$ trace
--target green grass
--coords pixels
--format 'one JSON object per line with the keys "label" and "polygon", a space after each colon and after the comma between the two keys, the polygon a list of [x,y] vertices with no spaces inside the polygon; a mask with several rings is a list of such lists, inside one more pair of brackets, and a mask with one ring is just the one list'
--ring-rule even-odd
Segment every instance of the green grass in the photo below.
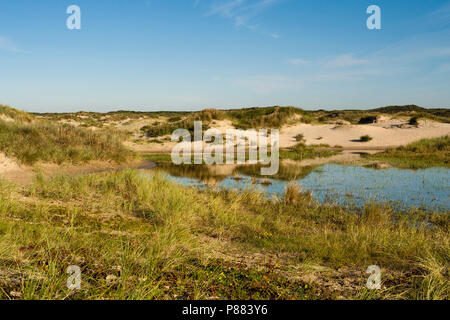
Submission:
{"label": "green grass", "polygon": [[202,111],[188,114],[183,117],[179,115],[169,118],[167,123],[163,123],[158,125],[148,125],[141,128],[141,131],[145,133],[149,137],[158,137],[172,134],[173,130],[183,128],[193,132],[194,125],[194,121],[201,119],[204,131],[211,127],[215,127],[210,122],[217,120],[229,119],[237,129],[257,129],[262,128],[277,129],[291,121],[296,114],[300,114],[302,110],[291,107],[268,107],[266,108],[254,108],[234,110],[226,110],[206,109]]}
{"label": "green grass", "polygon": [[448,135],[440,138],[429,139],[425,139],[412,143],[408,145],[388,150],[384,152],[371,155],[365,155],[364,157],[368,159],[384,161],[396,167],[414,169],[442,166],[443,167],[450,167],[450,139]]}
{"label": "green grass", "polygon": [[22,163],[30,165],[40,161],[45,162],[63,163],[68,162],[74,163],[85,162],[92,160],[112,160],[118,162],[124,161],[132,157],[132,153],[125,148],[122,144],[124,137],[117,132],[104,130],[100,131],[95,131],[47,121],[19,122],[7,122],[0,119],[0,151],[5,153],[7,156],[16,158]]}
{"label": "green grass", "polygon": [[282,107],[274,106],[276,107],[254,108],[235,110],[229,110],[225,111],[225,117],[229,118],[233,123],[234,126],[240,129],[257,129],[262,128],[273,129],[277,129],[288,123],[297,114],[301,114],[303,110],[292,107]]}
{"label": "green grass", "polygon": [[340,153],[339,151],[334,151],[323,149],[321,149],[316,146],[308,146],[301,142],[291,148],[280,150],[280,159],[287,159],[299,161],[307,159],[324,158],[330,157],[336,155]]}
{"label": "green grass", "polygon": [[368,142],[374,139],[372,137],[368,135],[363,135],[365,136],[361,136],[360,139],[361,142]]}
{"label": "green grass", "polygon": [[373,109],[371,110],[338,110],[328,111],[324,110],[310,111],[305,111],[307,114],[308,121],[312,122],[317,121],[321,123],[329,121],[333,121],[346,120],[353,124],[358,124],[361,119],[379,116],[383,114],[395,117],[417,117],[446,123],[450,123],[450,114],[449,109],[434,109],[424,108],[414,105],[407,105],[405,106],[391,106]]}
{"label": "green grass", "polygon": [[8,106],[0,105],[0,115],[2,115],[13,120],[21,122],[30,122],[34,120],[33,116],[25,112],[12,108]]}
{"label": "green grass", "polygon": [[171,155],[172,154],[160,153],[156,154],[144,154],[143,157],[148,160],[155,162],[172,162]]}
{"label": "green grass", "polygon": [[[84,176],[62,176],[48,180],[39,176],[31,186],[20,188],[0,183],[0,298],[7,299],[15,296],[24,299],[206,299],[333,299],[340,295],[347,298],[362,299],[392,298],[396,299],[449,299],[448,269],[449,253],[448,215],[410,211],[399,213],[386,206],[369,205],[356,215],[338,207],[317,205],[306,197],[294,197],[296,201],[269,201],[261,194],[251,192],[205,191],[179,186],[158,175],[148,179],[133,170]],[[384,290],[380,291],[367,291],[365,269],[374,264],[381,266]],[[69,265],[80,265],[83,274],[82,290],[70,292],[65,285],[68,275],[64,272]],[[302,278],[312,272],[317,276]],[[341,280],[349,285],[340,287]]]}

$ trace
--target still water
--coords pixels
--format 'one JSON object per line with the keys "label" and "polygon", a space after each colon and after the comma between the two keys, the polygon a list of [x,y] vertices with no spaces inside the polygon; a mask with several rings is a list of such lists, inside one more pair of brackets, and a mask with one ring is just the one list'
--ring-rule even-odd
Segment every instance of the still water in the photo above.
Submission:
{"label": "still water", "polygon": [[[381,203],[388,203],[399,209],[420,208],[442,212],[448,212],[450,208],[450,170],[446,168],[432,168],[420,170],[402,170],[394,168],[379,170],[356,166],[347,166],[332,164],[326,164],[313,170],[304,177],[294,180],[301,186],[303,191],[311,191],[314,198],[321,203],[333,203],[353,207],[360,207],[369,202],[375,201]],[[214,187],[220,188],[242,190],[249,189],[258,190],[266,193],[269,198],[277,197],[281,198],[289,181],[280,179],[270,179],[254,178],[244,174],[234,175],[223,178],[214,183]],[[203,179],[168,173],[170,179],[187,186],[195,186],[201,188],[208,188],[212,186]]]}

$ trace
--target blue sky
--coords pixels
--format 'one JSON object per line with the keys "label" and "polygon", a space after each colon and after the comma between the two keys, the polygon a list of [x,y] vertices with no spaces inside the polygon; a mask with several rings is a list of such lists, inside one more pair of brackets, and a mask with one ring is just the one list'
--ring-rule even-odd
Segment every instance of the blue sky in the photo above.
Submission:
{"label": "blue sky", "polygon": [[[102,111],[122,109],[145,110],[195,110],[209,107],[226,108],[277,105],[292,105],[308,109],[368,108],[395,104],[416,104],[427,107],[450,107],[450,0],[369,0],[347,0],[335,1],[313,0],[95,0],[0,0],[0,103],[35,112]],[[82,15],[82,30],[66,29],[66,8],[73,4],[79,5]],[[381,8],[382,30],[370,30],[366,27],[367,7],[373,4]]]}

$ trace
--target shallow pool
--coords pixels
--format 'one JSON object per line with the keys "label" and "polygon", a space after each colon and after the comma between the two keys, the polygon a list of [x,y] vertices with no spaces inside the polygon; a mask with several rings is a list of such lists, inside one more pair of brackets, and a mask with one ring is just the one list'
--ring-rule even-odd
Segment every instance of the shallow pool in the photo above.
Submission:
{"label": "shallow pool", "polygon": [[[323,203],[332,203],[355,207],[360,207],[369,202],[374,201],[382,203],[388,203],[399,209],[406,209],[414,207],[443,212],[448,212],[450,208],[450,170],[446,168],[432,168],[420,170],[403,170],[394,168],[379,170],[356,166],[348,166],[332,164],[328,164],[317,168],[303,178],[296,180],[301,187],[303,191],[311,191],[315,199]],[[253,178],[247,175],[241,175],[237,176],[229,176],[214,184],[215,187],[240,190],[255,189],[266,193],[270,199],[275,196],[282,197],[289,181],[283,180],[269,179],[265,181],[260,178]],[[211,187],[211,184],[203,182],[199,179],[173,175],[169,174],[169,178],[187,186],[196,186],[202,188]],[[270,181],[269,185],[261,184]]]}

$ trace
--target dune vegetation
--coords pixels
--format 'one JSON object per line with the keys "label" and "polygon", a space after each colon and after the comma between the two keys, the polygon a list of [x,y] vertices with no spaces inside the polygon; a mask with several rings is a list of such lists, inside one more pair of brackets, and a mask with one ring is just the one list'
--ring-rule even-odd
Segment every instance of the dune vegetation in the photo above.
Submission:
{"label": "dune vegetation", "polygon": [[[0,180],[0,299],[448,299],[450,295],[449,275],[450,245],[448,214],[415,209],[400,211],[386,205],[371,203],[362,208],[352,209],[332,204],[320,204],[298,184],[290,183],[283,196],[268,200],[265,194],[254,191],[239,192],[212,187],[199,190],[170,182],[159,170],[178,176],[189,177],[206,181],[213,180],[209,166],[172,166],[168,153],[142,156],[158,162],[161,167],[149,172],[132,170],[46,177],[38,172],[31,184],[17,185]],[[297,122],[320,123],[345,118],[353,124],[373,115],[373,111],[349,112],[307,111],[288,107],[236,110],[207,110],[191,113],[144,113],[123,111],[114,113],[30,114],[0,105],[0,152],[24,164],[51,163],[81,163],[93,160],[126,161],[136,155],[121,144],[129,137],[120,124],[150,118],[153,124],[146,127],[139,122],[135,130],[152,137],[164,136],[181,125],[191,129],[194,120],[202,120],[204,130],[215,121],[228,120],[237,128],[269,126],[276,128]],[[398,167],[417,168],[436,165],[448,167],[450,157],[449,136],[425,140],[373,155],[366,155],[367,160],[387,162]],[[280,159],[299,160],[335,155],[327,145],[306,146],[303,134],[296,134],[297,145],[280,151]],[[309,174],[314,168],[281,161],[279,173],[273,179],[295,180]],[[367,266],[381,266],[382,290],[367,290]],[[213,179],[219,180],[228,176],[251,175],[255,181],[259,179],[260,165],[233,167],[230,172]],[[80,266],[82,273],[81,290],[68,290],[66,269],[72,265]],[[387,107],[382,112],[412,116],[424,110],[412,107]],[[445,120],[446,112],[431,109],[429,116]]]}
{"label": "dune vegetation", "polygon": [[388,150],[384,152],[371,155],[365,155],[366,158],[373,160],[378,160],[386,162],[393,166],[400,168],[416,169],[441,166],[444,167],[450,167],[450,137],[448,136],[431,139],[425,139],[412,143],[408,145]]}
{"label": "dune vegetation", "polygon": [[286,149],[280,150],[280,159],[288,159],[298,161],[308,159],[323,158],[327,158],[336,155],[340,153],[340,151],[333,151],[326,148],[330,147],[326,145],[308,146],[303,143],[299,143],[294,146]]}
{"label": "dune vegetation", "polygon": [[[357,212],[348,212],[342,207],[317,205],[299,186],[290,187],[284,199],[269,201],[261,194],[253,192],[239,193],[228,191],[202,191],[177,185],[158,175],[146,177],[134,171],[118,172],[46,179],[39,175],[32,185],[22,188],[0,183],[0,298],[39,299],[328,299],[343,298],[366,299],[449,299],[449,251],[448,215],[412,211],[398,213],[388,207],[372,204]],[[382,267],[382,291],[366,290],[366,267],[376,264]],[[67,277],[66,268],[77,264],[82,270],[82,290],[69,291],[66,286]]]}
{"label": "dune vegetation", "polygon": [[[30,122],[35,118],[30,114],[4,105],[0,105],[0,120],[9,120],[24,122]],[[3,119],[2,118],[3,115]]]}
{"label": "dune vegetation", "polygon": [[0,107],[0,113],[12,120],[10,121],[0,118],[0,151],[8,156],[16,159],[21,163],[31,165],[37,162],[50,162],[59,164],[67,162],[72,163],[76,163],[85,162],[93,160],[109,160],[117,162],[123,162],[132,157],[133,153],[125,148],[122,143],[125,137],[124,134],[114,130],[99,130],[95,131],[84,128],[79,128],[66,124],[37,119],[30,114],[7,107]]}

